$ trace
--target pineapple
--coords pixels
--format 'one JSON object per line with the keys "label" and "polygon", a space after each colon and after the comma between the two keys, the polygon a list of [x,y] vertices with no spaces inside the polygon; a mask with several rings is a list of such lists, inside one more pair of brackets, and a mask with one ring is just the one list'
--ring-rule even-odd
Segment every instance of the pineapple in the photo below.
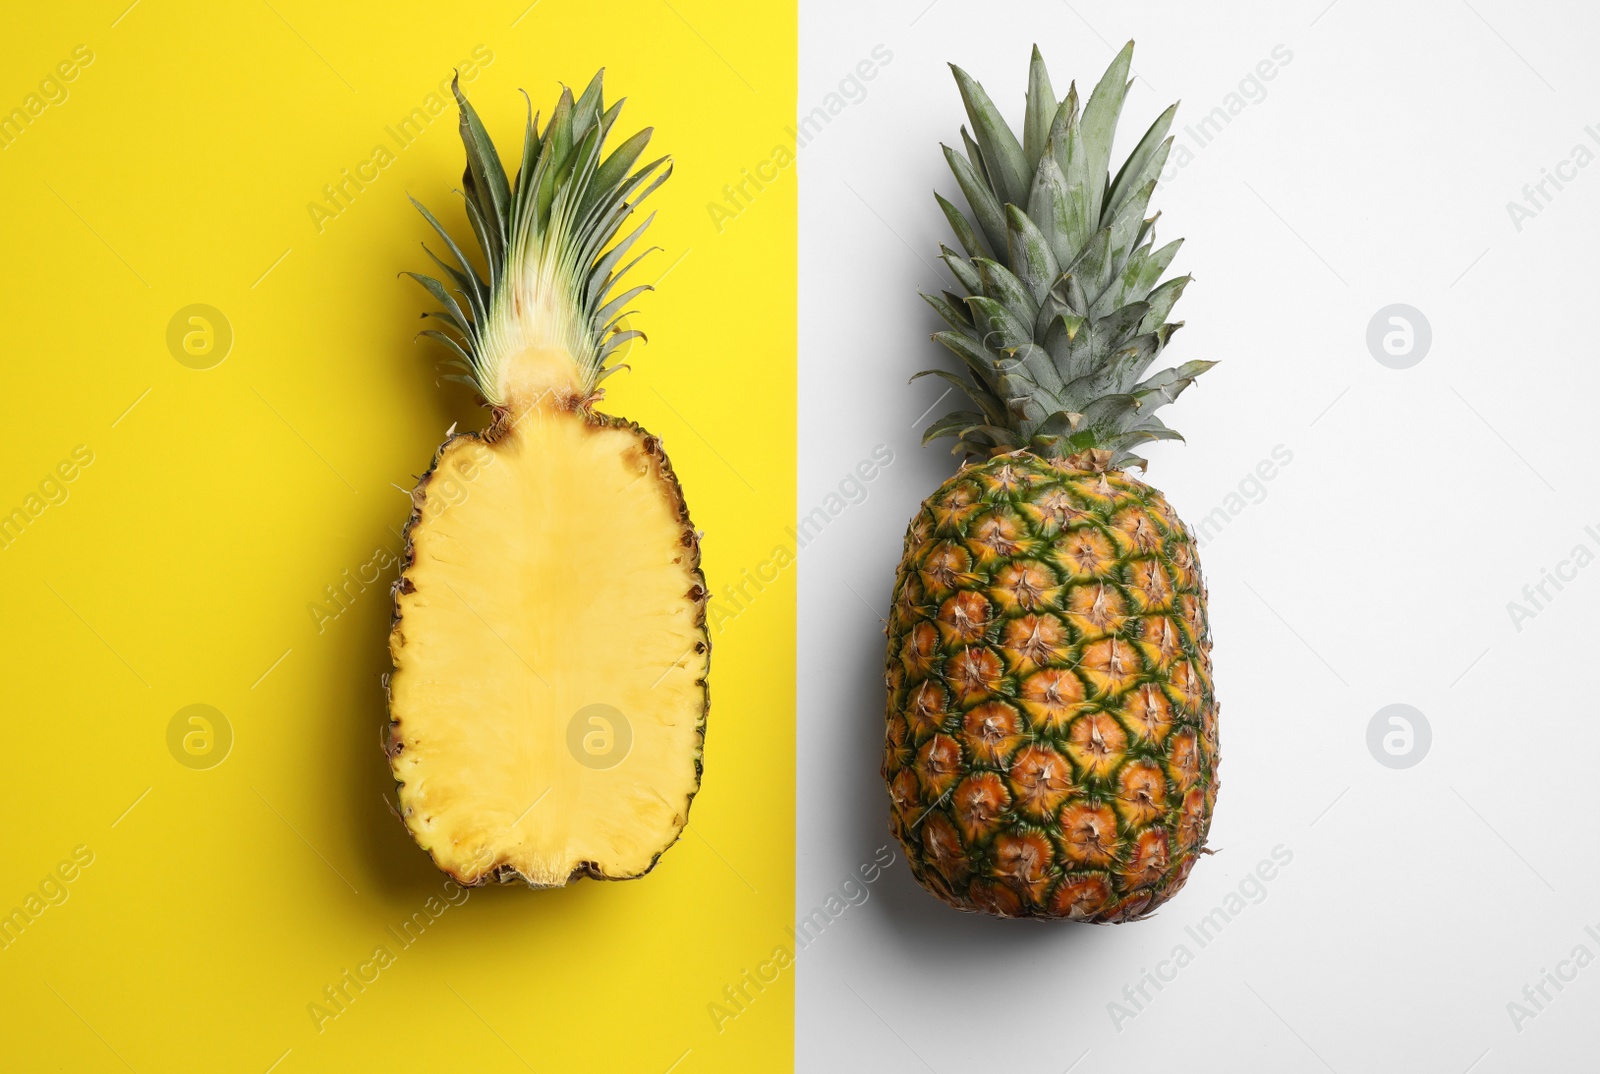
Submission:
{"label": "pineapple", "polygon": [[642,877],[680,834],[701,778],[709,651],[698,537],[661,442],[634,423],[599,412],[602,380],[617,370],[621,349],[641,334],[618,323],[645,285],[614,291],[643,253],[627,260],[649,219],[622,235],[622,224],[672,170],[666,157],[634,168],[651,134],[647,128],[603,152],[622,102],[606,107],[599,73],[577,98],[564,89],[545,129],[529,115],[518,173],[511,182],[478,116],[455,86],[467,161],[463,197],[487,281],[430,212],[416,205],[448,249],[450,263],[428,251],[448,282],[408,272],[439,304],[440,329],[421,333],[442,343],[493,412],[485,432],[450,434],[413,492],[403,570],[395,586],[387,748],[403,823],[441,869],[465,885],[493,880],[553,888],[585,875],[609,880]]}
{"label": "pineapple", "polygon": [[964,465],[923,503],[908,527],[887,630],[887,732],[882,772],[891,796],[891,825],[920,884],[955,908],[1003,916],[1117,922],[1146,915],[1181,888],[1205,845],[1217,789],[1218,742],[1206,602],[1193,536],[1160,492],[1129,474],[1138,444],[1179,437],[1154,414],[1214,363],[1198,361],[1146,375],[1178,324],[1164,320],[1190,278],[1158,282],[1182,240],[1156,248],[1146,208],[1168,153],[1174,105],[1143,136],[1113,180],[1107,173],[1112,137],[1129,83],[1130,41],[1080,109],[1075,86],[1058,104],[1038,49],[1033,50],[1021,139],[1012,132],[980,85],[953,67],[973,132],[961,130],[965,151],[943,150],[977,225],[942,196],[937,199],[962,249],[942,251],[960,292],[924,296],[950,327],[933,337],[962,359],[967,376],[930,370],[962,391],[974,407],[941,417],[927,429],[923,442],[952,435]]}

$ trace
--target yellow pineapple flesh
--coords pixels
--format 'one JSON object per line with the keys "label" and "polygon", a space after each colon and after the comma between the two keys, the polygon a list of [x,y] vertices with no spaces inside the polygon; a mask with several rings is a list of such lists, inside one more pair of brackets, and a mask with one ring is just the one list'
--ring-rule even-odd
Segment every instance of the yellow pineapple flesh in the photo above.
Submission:
{"label": "yellow pineapple flesh", "polygon": [[497,874],[539,886],[562,885],[577,873],[611,879],[642,875],[681,831],[700,778],[708,654],[697,544],[677,483],[657,441],[635,426],[560,410],[530,416],[495,438],[459,435],[442,447],[433,473],[471,472],[454,486],[467,491],[430,511],[429,478],[419,484],[392,638],[390,762],[401,785],[405,825],[442,868],[466,884]]}

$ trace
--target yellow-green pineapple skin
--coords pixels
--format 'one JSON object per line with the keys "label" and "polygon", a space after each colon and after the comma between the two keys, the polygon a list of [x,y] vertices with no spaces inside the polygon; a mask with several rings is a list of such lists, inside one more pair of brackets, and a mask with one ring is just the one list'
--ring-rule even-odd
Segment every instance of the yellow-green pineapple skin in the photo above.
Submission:
{"label": "yellow-green pineapple skin", "polygon": [[889,621],[887,730],[882,772],[892,795],[891,825],[920,884],[955,908],[1003,916],[1114,922],[1146,915],[1179,890],[1205,845],[1218,785],[1217,705],[1213,693],[1205,591],[1191,533],[1158,491],[1120,470],[1099,471],[1093,458],[1044,460],[1023,450],[963,468],[924,502],[908,528]]}

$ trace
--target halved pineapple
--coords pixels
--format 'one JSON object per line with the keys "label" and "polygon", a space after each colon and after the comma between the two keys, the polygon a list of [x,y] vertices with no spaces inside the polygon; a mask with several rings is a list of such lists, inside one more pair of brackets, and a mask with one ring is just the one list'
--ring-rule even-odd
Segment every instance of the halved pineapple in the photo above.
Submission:
{"label": "halved pineapple", "polygon": [[403,821],[441,869],[466,885],[496,880],[558,887],[583,874],[612,880],[642,876],[681,832],[700,779],[710,651],[698,543],[677,481],[659,442],[637,425],[596,412],[600,380],[616,368],[609,360],[636,333],[618,328],[624,306],[643,286],[611,298],[623,256],[650,221],[617,240],[621,223],[670,171],[664,158],[630,172],[650,133],[642,131],[602,159],[601,148],[619,107],[604,109],[599,74],[577,100],[565,90],[543,134],[530,117],[519,175],[510,183],[473,109],[456,89],[468,162],[465,182],[468,213],[490,273],[487,284],[425,208],[456,262],[439,262],[466,305],[437,280],[412,274],[445,308],[435,313],[449,332],[426,332],[451,347],[496,415],[488,431],[451,436],[414,492],[405,567],[395,589],[388,749]]}

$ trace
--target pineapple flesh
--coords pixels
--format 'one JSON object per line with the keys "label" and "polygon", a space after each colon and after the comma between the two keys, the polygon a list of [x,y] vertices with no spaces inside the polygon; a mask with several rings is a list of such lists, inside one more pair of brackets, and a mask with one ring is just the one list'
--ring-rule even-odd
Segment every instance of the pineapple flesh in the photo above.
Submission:
{"label": "pineapple flesh", "polygon": [[955,908],[1001,916],[1115,922],[1146,916],[1180,889],[1205,847],[1217,791],[1218,739],[1205,594],[1192,533],[1157,490],[1129,474],[1138,444],[1180,437],[1154,414],[1214,363],[1198,361],[1148,374],[1177,324],[1165,320],[1189,277],[1158,283],[1182,240],[1157,248],[1145,211],[1168,152],[1174,107],[1160,115],[1113,179],[1108,171],[1112,137],[1129,83],[1130,41],[1080,109],[1075,86],[1058,102],[1037,47],[1032,54],[1023,135],[1018,139],[979,84],[953,67],[973,131],[962,130],[964,151],[944,150],[973,217],[938,197],[962,250],[942,249],[960,290],[926,298],[950,327],[934,336],[961,359],[967,375],[930,371],[960,389],[973,406],[936,419],[923,441],[951,435],[963,467],[923,503],[908,528],[887,630],[887,729],[882,771],[891,797],[890,823],[920,884]]}
{"label": "pineapple flesh", "polygon": [[617,367],[620,348],[639,334],[618,324],[643,286],[618,291],[618,280],[643,254],[629,255],[649,220],[622,234],[622,223],[671,170],[665,158],[634,167],[651,133],[646,129],[603,152],[621,103],[606,108],[599,74],[579,97],[565,89],[545,129],[530,115],[518,174],[510,180],[476,113],[456,88],[467,161],[463,195],[487,281],[428,210],[417,205],[445,244],[450,260],[434,257],[448,282],[410,273],[440,303],[429,335],[448,347],[461,374],[493,409],[486,431],[451,435],[412,494],[405,564],[395,589],[387,748],[403,823],[440,868],[465,885],[497,880],[553,888],[585,875],[609,880],[642,876],[680,835],[700,782],[709,656],[699,545],[677,480],[658,440],[637,425],[599,412],[600,381]]}

